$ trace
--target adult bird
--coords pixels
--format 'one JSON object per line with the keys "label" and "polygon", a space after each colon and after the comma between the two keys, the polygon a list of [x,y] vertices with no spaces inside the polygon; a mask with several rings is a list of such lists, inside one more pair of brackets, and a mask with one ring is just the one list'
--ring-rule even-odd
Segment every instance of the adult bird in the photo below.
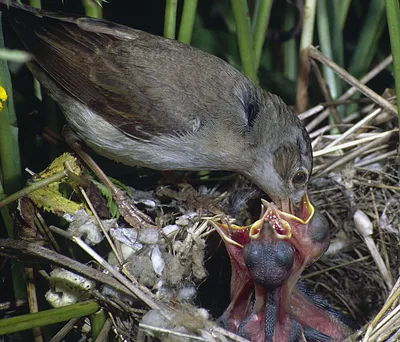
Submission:
{"label": "adult bird", "polygon": [[312,154],[309,136],[298,118],[280,98],[255,86],[244,75],[222,60],[188,45],[103,20],[76,16],[59,12],[55,13],[37,9],[8,0],[0,0],[1,9],[33,58],[30,68],[35,76],[60,106],[70,125],[82,140],[98,154],[128,165],[136,165],[161,170],[219,170],[232,171],[245,175],[267,193],[281,210],[295,215],[297,207],[305,195],[312,168]]}

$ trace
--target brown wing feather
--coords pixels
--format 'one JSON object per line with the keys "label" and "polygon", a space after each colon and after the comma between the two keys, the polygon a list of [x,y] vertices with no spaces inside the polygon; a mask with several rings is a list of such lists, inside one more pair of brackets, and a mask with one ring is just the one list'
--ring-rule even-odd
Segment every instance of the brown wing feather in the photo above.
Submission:
{"label": "brown wing feather", "polygon": [[[181,132],[194,130],[202,124],[202,118],[210,112],[237,110],[239,99],[233,94],[237,83],[232,81],[232,87],[225,85],[225,79],[232,78],[247,84],[247,79],[226,63],[215,57],[183,44],[119,25],[100,20],[65,16],[38,10],[36,16],[14,8],[11,16],[12,24],[23,42],[41,68],[72,96],[89,107],[122,131],[134,137],[148,137],[154,135],[176,132],[178,126]],[[227,103],[225,99],[231,99],[232,103]],[[198,97],[203,101],[197,102]]]}

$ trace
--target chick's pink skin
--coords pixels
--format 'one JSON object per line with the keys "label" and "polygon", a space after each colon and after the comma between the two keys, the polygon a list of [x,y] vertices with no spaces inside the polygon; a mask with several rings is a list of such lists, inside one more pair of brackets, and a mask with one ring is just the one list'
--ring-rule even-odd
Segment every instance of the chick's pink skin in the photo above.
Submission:
{"label": "chick's pink skin", "polygon": [[[277,312],[287,313],[279,315],[276,324],[276,330],[280,331],[280,335],[288,333],[288,320],[291,316],[304,327],[310,327],[330,337],[335,341],[340,341],[350,334],[350,329],[331,314],[320,308],[310,301],[308,297],[299,291],[295,286],[303,270],[310,264],[318,260],[326,250],[329,245],[329,226],[327,221],[324,216],[317,212],[309,219],[310,213],[309,207],[306,202],[300,206],[299,213],[299,217],[295,218],[290,215],[281,212],[272,206],[266,210],[273,213],[273,225],[279,225],[279,220],[284,220],[291,226],[291,238],[284,241],[293,246],[296,251],[291,273],[288,279],[279,289],[279,295],[277,299]],[[282,340],[283,336],[273,336],[278,341]],[[283,231],[278,229],[274,226],[274,231]],[[261,299],[266,296],[260,296]]]}
{"label": "chick's pink skin", "polygon": [[350,328],[331,313],[317,306],[303,293],[296,289],[292,293],[290,303],[292,314],[296,321],[302,325],[310,327],[330,337],[335,341],[341,341],[351,334],[352,332]]}
{"label": "chick's pink skin", "polygon": [[[295,287],[296,283],[305,267],[314,262],[323,254],[329,243],[329,229],[327,221],[318,212],[311,216],[310,209],[306,201],[299,208],[299,218],[282,212],[272,205],[268,207],[264,217],[273,219],[258,226],[248,235],[248,229],[242,230],[234,230],[220,229],[219,233],[240,244],[240,246],[234,245],[224,238],[225,244],[231,260],[232,268],[231,291],[231,302],[221,319],[225,327],[236,333],[243,334],[252,341],[266,341],[266,331],[273,331],[273,335],[267,339],[276,342],[283,342],[290,341],[292,330],[298,328],[298,323],[304,327],[310,327],[328,336],[332,337],[334,341],[339,341],[349,334],[349,328],[329,313],[320,308]],[[262,250],[271,249],[278,253],[283,247],[276,248],[278,242],[284,242],[283,246],[290,245],[295,250],[294,257],[291,262],[289,271],[282,271],[282,284],[271,281],[271,273],[279,273],[281,269],[264,267],[260,272],[254,274],[254,269],[248,267],[249,261],[258,261],[259,255],[246,253],[241,246],[246,249],[251,246]],[[286,228],[279,227],[282,219],[289,224],[291,238],[282,238],[287,232]],[[272,309],[274,318],[269,321],[266,316]],[[269,298],[273,290],[275,298],[273,305]],[[269,209],[273,216],[267,214]],[[273,283],[273,288],[268,287]],[[258,267],[265,265],[261,263]]]}
{"label": "chick's pink skin", "polygon": [[227,231],[224,226],[217,225],[217,230],[225,244],[231,263],[232,274],[231,277],[231,286],[230,290],[231,298],[231,302],[220,319],[225,327],[231,331],[237,333],[239,326],[246,317],[250,314],[251,306],[251,296],[253,285],[253,281],[244,262],[242,255],[242,247],[241,247],[226,240],[227,237],[241,245],[244,245],[250,242],[250,239],[247,230],[233,230]]}
{"label": "chick's pink skin", "polygon": [[325,217],[317,211],[308,221],[310,213],[310,208],[307,201],[303,201],[299,208],[299,215],[300,221],[293,218],[289,215],[282,213],[282,217],[290,224],[292,232],[292,238],[287,241],[297,250],[293,268],[293,272],[287,282],[282,288],[287,292],[287,296],[281,296],[287,298],[287,302],[281,304],[290,308],[290,311],[293,316],[301,325],[310,327],[330,337],[335,341],[341,341],[351,333],[351,329],[331,314],[317,306],[304,294],[294,287],[304,269],[309,265],[318,260],[324,253],[328,247],[330,242],[329,233],[329,225]]}
{"label": "chick's pink skin", "polygon": [[283,297],[287,299],[280,304],[286,307],[285,311],[291,311],[290,304],[292,293],[303,271],[306,267],[320,258],[326,250],[329,245],[329,225],[324,216],[317,212],[315,212],[307,197],[300,204],[298,217],[285,213],[277,209],[273,203],[267,203],[266,216],[267,219],[272,217],[273,223],[274,231],[280,231],[276,227],[282,226],[287,223],[290,227],[291,233],[291,238],[284,240],[293,247],[296,251],[291,274],[283,286],[285,295]]}
{"label": "chick's pink skin", "polygon": [[[257,284],[254,280],[254,278],[246,265],[243,255],[243,249],[248,250],[248,248],[254,245],[256,250],[260,247],[262,253],[266,250],[278,251],[282,244],[287,245],[287,243],[276,239],[272,229],[263,229],[260,234],[260,241],[254,241],[248,239],[249,242],[242,248],[224,239],[225,245],[231,260],[232,269],[231,288],[231,302],[220,320],[223,326],[235,333],[243,334],[252,341],[258,341],[262,342],[266,340],[265,330],[270,329],[268,324],[273,324],[272,321],[267,322],[265,318],[266,312],[272,304],[268,302],[268,291],[267,287]],[[266,286],[270,287],[274,289],[280,286],[290,275],[292,262],[291,254],[285,251],[283,254],[283,260],[285,263],[285,270],[280,272],[279,266],[274,259],[274,253],[271,253],[270,258],[261,265],[254,265],[260,272],[256,278],[261,281],[264,274],[266,279],[272,278],[266,282]],[[236,242],[245,240],[241,232],[236,231],[232,231],[230,238]],[[251,257],[249,258],[258,262],[258,255],[254,254],[250,251]],[[285,319],[285,313],[281,312],[279,322]],[[268,270],[266,273],[258,267],[263,266]],[[281,339],[273,340],[277,342],[286,341]],[[219,234],[228,232],[225,230],[221,230]],[[275,274],[280,274],[278,280]],[[274,326],[271,331],[275,331]],[[293,248],[288,245],[290,250]]]}
{"label": "chick's pink skin", "polygon": [[[313,207],[309,201],[306,194],[300,203],[298,210],[298,216],[294,216],[285,212],[279,210],[274,204],[263,201],[266,210],[264,216],[271,224],[277,238],[284,239],[295,248],[297,252],[296,256],[297,262],[294,270],[302,270],[310,264],[318,260],[329,246],[329,224],[323,215],[318,212],[315,212]],[[289,233],[287,226],[291,227]]]}

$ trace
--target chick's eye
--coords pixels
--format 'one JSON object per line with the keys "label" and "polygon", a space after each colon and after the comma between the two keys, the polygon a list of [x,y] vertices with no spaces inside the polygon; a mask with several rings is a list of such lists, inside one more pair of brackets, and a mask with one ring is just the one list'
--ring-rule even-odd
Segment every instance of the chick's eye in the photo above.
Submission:
{"label": "chick's eye", "polygon": [[307,181],[307,173],[303,171],[298,171],[294,176],[292,180],[293,184],[296,185],[304,185]]}

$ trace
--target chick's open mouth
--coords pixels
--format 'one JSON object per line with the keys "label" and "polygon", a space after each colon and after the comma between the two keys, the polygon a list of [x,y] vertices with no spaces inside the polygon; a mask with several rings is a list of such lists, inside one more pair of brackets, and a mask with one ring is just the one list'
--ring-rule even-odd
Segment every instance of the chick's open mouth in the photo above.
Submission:
{"label": "chick's open mouth", "polygon": [[264,207],[265,212],[263,216],[271,225],[275,234],[278,239],[290,239],[292,235],[292,224],[308,225],[314,214],[314,208],[308,198],[307,192],[300,201],[298,210],[299,216],[296,216],[292,214],[279,210],[275,204],[262,199],[263,209]]}
{"label": "chick's open mouth", "polygon": [[[283,240],[292,238],[292,228],[296,225],[308,225],[314,214],[314,208],[308,198],[306,193],[301,200],[298,210],[299,216],[292,215],[283,211],[279,210],[275,204],[262,199],[262,205],[263,207],[261,217],[251,225],[245,226],[240,226],[233,224],[218,224],[219,231],[224,237],[228,241],[240,247],[254,239],[258,239],[263,228],[265,221],[269,222],[277,239]],[[248,231],[248,239],[244,239],[243,233]]]}

